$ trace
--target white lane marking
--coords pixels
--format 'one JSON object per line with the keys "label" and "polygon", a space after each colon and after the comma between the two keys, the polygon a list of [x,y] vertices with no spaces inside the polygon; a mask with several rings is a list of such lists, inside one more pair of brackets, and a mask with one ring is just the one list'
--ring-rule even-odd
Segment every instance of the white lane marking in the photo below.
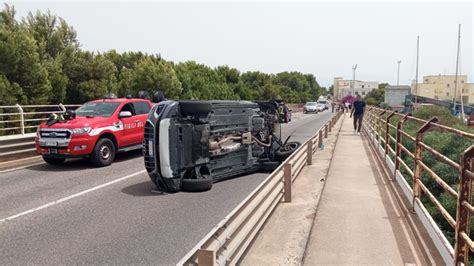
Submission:
{"label": "white lane marking", "polygon": [[27,160],[39,159],[41,157],[38,155],[34,155],[34,156],[18,159],[13,160],[9,161],[2,162],[1,161],[0,166],[13,163],[19,162]]}
{"label": "white lane marking", "polygon": [[142,170],[140,171],[114,180],[100,185],[83,191],[77,193],[45,204],[14,215],[1,219],[0,220],[0,224],[21,217],[38,211],[58,204],[86,194],[105,187],[138,175],[146,172],[146,170]]}
{"label": "white lane marking", "polygon": [[30,164],[24,166],[13,168],[8,169],[0,171],[0,174],[10,172],[12,171],[24,169],[28,167],[40,165],[44,164],[44,162],[38,162],[40,163]]}

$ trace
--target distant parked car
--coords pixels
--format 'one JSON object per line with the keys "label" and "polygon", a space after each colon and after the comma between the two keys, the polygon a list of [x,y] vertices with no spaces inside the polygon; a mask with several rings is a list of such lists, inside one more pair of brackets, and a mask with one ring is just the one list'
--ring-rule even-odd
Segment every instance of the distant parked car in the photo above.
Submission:
{"label": "distant parked car", "polygon": [[324,104],[319,104],[319,102],[316,106],[316,108],[318,111],[319,112],[324,112],[322,111],[326,110],[327,106]]}
{"label": "distant parked car", "polygon": [[318,113],[319,112],[317,106],[318,104],[315,102],[308,102],[304,105],[303,112],[304,114],[312,112],[314,113]]}

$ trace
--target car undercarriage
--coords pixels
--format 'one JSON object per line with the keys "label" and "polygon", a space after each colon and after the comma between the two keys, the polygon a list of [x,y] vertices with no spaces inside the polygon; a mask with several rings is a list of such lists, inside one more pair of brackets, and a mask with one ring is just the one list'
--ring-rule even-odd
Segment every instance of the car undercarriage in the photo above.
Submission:
{"label": "car undercarriage", "polygon": [[243,101],[163,101],[154,106],[149,113],[145,129],[143,148],[145,167],[152,181],[158,189],[165,192],[192,191],[202,191],[209,190],[214,182],[237,176],[259,171],[269,171],[275,168],[301,145],[297,142],[283,142],[280,138],[281,133],[279,120],[278,104],[273,101],[261,101],[257,102]]}

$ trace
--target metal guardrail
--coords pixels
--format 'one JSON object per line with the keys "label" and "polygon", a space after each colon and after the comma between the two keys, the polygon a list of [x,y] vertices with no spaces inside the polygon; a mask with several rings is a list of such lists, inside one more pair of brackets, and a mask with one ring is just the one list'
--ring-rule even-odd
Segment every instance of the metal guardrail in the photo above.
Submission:
{"label": "metal guardrail", "polygon": [[18,105],[6,106],[0,106],[0,135],[10,135],[19,134],[23,135],[30,129],[36,129],[41,122],[47,120],[48,116],[53,113],[63,113],[70,109],[75,109],[81,105],[65,105],[61,104],[57,105]]}
{"label": "metal guardrail", "polygon": [[[448,250],[455,265],[468,265],[470,251],[474,251],[474,243],[470,236],[471,215],[474,211],[472,203],[472,178],[474,178],[474,144],[467,148],[459,157],[459,163],[455,162],[430,146],[423,142],[424,134],[430,130],[436,130],[450,133],[462,138],[474,140],[473,134],[438,124],[438,118],[434,117],[428,121],[414,117],[409,114],[402,114],[373,107],[367,111],[364,120],[364,126],[372,140],[376,142],[387,157],[392,157],[394,162],[394,177],[401,173],[404,168],[413,181],[411,185],[412,191],[412,204],[414,212],[416,205],[424,207],[420,199],[423,192],[446,221],[455,231],[455,243],[454,247],[444,238],[443,245],[449,245]],[[459,185],[457,190],[453,189],[443,178],[430,169],[422,156],[427,153],[433,155],[438,161],[445,164],[458,173]],[[424,171],[437,183],[437,185],[457,200],[456,217],[452,216],[429,189],[421,177]],[[406,121],[411,121],[420,125],[414,137],[402,129]],[[414,144],[415,149],[411,151],[403,145],[402,138],[409,140]],[[442,232],[430,215],[426,213],[431,218],[427,220],[438,234]],[[411,169],[407,163],[402,158],[402,154],[414,160],[414,165]],[[396,126],[390,122],[395,117],[400,118]]]}
{"label": "metal guardrail", "polygon": [[292,196],[291,186],[305,165],[311,165],[313,154],[323,143],[323,137],[327,138],[332,129],[342,113],[339,112],[330,120],[288,158],[272,173],[245,199],[228,215],[205,237],[186,255],[178,263],[178,265],[235,265],[239,260],[258,232],[279,202],[291,202]]}

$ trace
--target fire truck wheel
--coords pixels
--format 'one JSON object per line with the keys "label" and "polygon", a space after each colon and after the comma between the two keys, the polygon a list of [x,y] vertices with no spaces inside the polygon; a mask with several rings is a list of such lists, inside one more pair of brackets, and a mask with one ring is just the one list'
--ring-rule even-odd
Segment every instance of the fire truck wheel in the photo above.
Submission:
{"label": "fire truck wheel", "polygon": [[115,146],[113,142],[108,138],[103,138],[98,140],[91,156],[91,162],[95,165],[99,167],[107,166],[111,164],[114,160],[116,151],[115,150]]}

